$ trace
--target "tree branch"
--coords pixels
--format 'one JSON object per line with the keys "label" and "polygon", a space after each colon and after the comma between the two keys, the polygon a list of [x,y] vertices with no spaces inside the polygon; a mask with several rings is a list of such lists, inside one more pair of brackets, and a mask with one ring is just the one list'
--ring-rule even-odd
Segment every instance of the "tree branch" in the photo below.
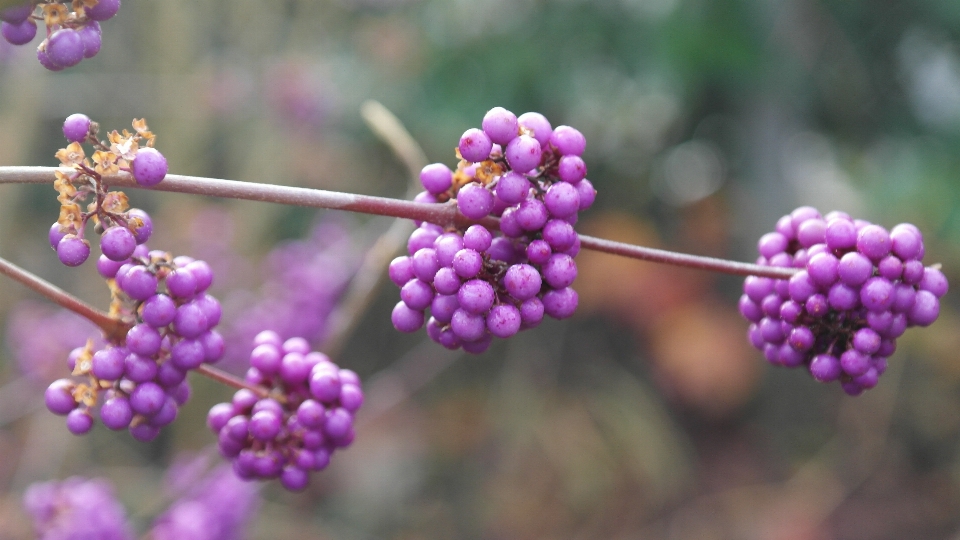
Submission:
{"label": "tree branch", "polygon": [[[431,204],[381,197],[352,194],[305,188],[168,174],[162,182],[149,188],[141,186],[127,173],[103,177],[107,185],[240,199],[300,206],[333,209],[431,222],[444,227],[464,227],[476,222],[459,213],[453,200],[442,204]],[[789,279],[799,269],[771,267],[673,252],[580,235],[582,248],[648,261],[737,275],[752,275],[782,279]],[[0,167],[0,183],[51,183],[55,180],[53,167]],[[497,219],[488,217],[478,221],[493,229],[498,228]]]}

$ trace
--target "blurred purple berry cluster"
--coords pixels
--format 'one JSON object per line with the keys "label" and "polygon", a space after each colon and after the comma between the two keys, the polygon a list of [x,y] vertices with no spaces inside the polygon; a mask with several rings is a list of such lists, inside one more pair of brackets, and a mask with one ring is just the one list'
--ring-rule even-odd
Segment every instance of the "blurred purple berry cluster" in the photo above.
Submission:
{"label": "blurred purple berry cluster", "polygon": [[923,267],[924,244],[920,231],[912,224],[901,224],[888,231],[882,227],[840,212],[832,212],[823,216],[813,207],[801,207],[777,221],[776,231],[764,235],[759,242],[759,264],[802,269],[787,281],[751,276],[746,278],[739,304],[741,314],[751,323],[748,333],[749,341],[774,365],[805,368],[820,382],[839,381],[845,392],[853,396],[874,387],[887,367],[887,359],[896,350],[896,340],[910,327],[931,325],[939,316],[939,299],[948,291],[948,282],[937,266]]}
{"label": "blurred purple berry cluster", "polygon": [[43,0],[28,2],[0,11],[0,34],[9,44],[22,45],[29,43],[37,36],[37,20],[42,20],[46,28],[46,37],[37,48],[37,57],[41,65],[51,71],[59,71],[76,65],[86,58],[92,58],[98,54],[101,48],[102,38],[100,23],[116,15],[120,7],[120,0],[89,0],[69,2]]}
{"label": "blurred purple berry cluster", "polygon": [[399,302],[392,312],[392,324],[402,332],[415,332],[425,324],[425,310],[431,309],[426,325],[429,337],[445,347],[478,354],[488,349],[493,337],[508,338],[521,330],[538,326],[545,315],[560,319],[574,315],[579,295],[570,286],[578,274],[574,258],[580,249],[579,238],[573,227],[580,211],[591,207],[597,193],[586,176],[587,168],[581,156],[587,144],[583,135],[571,126],[553,127],[543,115],[531,111],[518,117],[500,106],[485,113],[481,129],[471,128],[462,135],[457,151],[461,160],[455,172],[439,162],[423,168],[420,178],[426,191],[416,197],[418,202],[441,203],[455,198],[460,213],[473,220],[499,216],[499,231],[480,222],[461,230],[447,230],[430,223],[421,223],[408,240],[408,256],[397,257],[389,266],[390,279],[401,289]]}
{"label": "blurred purple berry cluster", "polygon": [[[148,215],[140,209],[128,209],[127,196],[121,192],[108,192],[101,176],[126,170],[131,172],[139,184],[149,186],[159,183],[167,173],[167,162],[163,155],[152,147],[155,137],[142,119],[132,122],[136,133],[132,134],[125,130],[122,134],[115,131],[108,134],[109,141],[97,141],[99,126],[84,114],[72,114],[63,123],[63,134],[71,144],[56,153],[63,165],[74,169],[69,173],[58,170],[55,184],[61,204],[60,218],[49,230],[49,241],[63,264],[73,267],[81,265],[90,256],[90,243],[84,237],[85,224],[92,219],[96,225],[96,231],[101,234],[100,246],[103,254],[112,261],[120,261],[130,258],[137,246],[146,242],[152,231],[152,224]],[[81,145],[84,141],[93,143],[96,152],[88,159]],[[96,199],[84,213],[80,204],[91,194]],[[140,147],[141,140],[146,140],[146,146]]]}
{"label": "blurred purple berry cluster", "polygon": [[283,341],[274,331],[264,331],[256,336],[245,382],[269,390],[269,396],[260,395],[249,389],[237,390],[231,403],[221,403],[210,409],[207,426],[217,435],[220,452],[224,457],[232,459],[234,471],[242,479],[266,479],[279,478],[285,488],[292,491],[304,490],[308,485],[310,472],[325,469],[335,450],[350,445],[354,438],[354,416],[364,400],[359,378],[353,371],[339,368],[325,354],[311,350],[308,342],[300,336]]}
{"label": "blurred purple berry cluster", "polygon": [[124,508],[115,497],[111,485],[104,480],[72,477],[60,482],[45,482],[31,485],[24,494],[24,507],[33,519],[37,534],[37,538],[47,540],[94,538],[104,540],[133,540],[136,536],[127,521]]}

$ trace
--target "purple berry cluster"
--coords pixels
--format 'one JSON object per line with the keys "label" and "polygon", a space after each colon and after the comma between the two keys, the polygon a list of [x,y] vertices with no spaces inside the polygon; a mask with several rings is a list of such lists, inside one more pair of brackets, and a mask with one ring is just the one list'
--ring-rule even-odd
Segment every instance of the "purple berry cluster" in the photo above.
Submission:
{"label": "purple berry cluster", "polygon": [[172,422],[191,394],[186,378],[188,371],[219,360],[224,353],[224,340],[214,328],[221,319],[221,307],[218,301],[206,292],[213,279],[213,272],[205,262],[182,256],[174,258],[167,252],[149,250],[141,243],[127,259],[117,261],[102,255],[97,263],[98,272],[110,282],[113,298],[110,313],[131,324],[123,338],[97,349],[92,342],[73,351],[67,360],[73,375],[81,379],[61,379],[51,384],[45,395],[47,407],[56,414],[66,415],[68,430],[78,435],[88,432],[93,426],[92,412],[99,402],[99,419],[111,430],[129,429],[134,438],[144,441],[152,440],[162,427]]}
{"label": "purple berry cluster", "polygon": [[[37,33],[37,20],[43,20],[47,36],[37,48],[37,57],[41,65],[51,71],[59,71],[76,65],[86,58],[92,58],[98,54],[101,48],[102,40],[100,22],[114,17],[120,8],[120,0],[91,0],[67,2],[51,0],[32,1],[0,11],[0,34],[8,42],[14,45],[24,45],[33,40]],[[40,15],[35,13],[40,7]]]}
{"label": "purple berry cluster", "polygon": [[832,212],[823,216],[813,207],[801,207],[777,221],[776,231],[763,235],[758,244],[761,265],[802,269],[787,281],[751,276],[746,278],[739,306],[741,314],[751,322],[748,337],[753,346],[762,351],[770,363],[787,367],[804,367],[820,382],[839,381],[846,394],[857,395],[875,386],[887,366],[887,359],[896,350],[896,340],[911,326],[928,326],[939,316],[939,300],[948,290],[948,281],[937,266],[923,267],[924,244],[920,231],[912,224],[901,224],[888,231],[882,227],[840,212]]}
{"label": "purple berry cluster", "polygon": [[136,536],[127,520],[124,507],[116,498],[113,488],[106,480],[72,477],[65,480],[33,484],[24,492],[23,502],[34,523],[38,539],[67,539],[95,538],[105,540],[133,540]]}
{"label": "purple berry cluster", "polygon": [[[155,137],[142,119],[132,122],[136,133],[132,134],[125,130],[122,134],[115,131],[108,134],[108,141],[97,141],[99,126],[84,114],[72,114],[63,123],[63,134],[71,144],[56,153],[62,164],[71,168],[72,172],[56,171],[57,179],[54,185],[59,193],[61,212],[58,221],[50,228],[49,241],[62,263],[68,266],[79,266],[90,256],[90,243],[84,237],[85,224],[92,219],[96,224],[96,231],[102,234],[100,245],[103,254],[112,261],[122,261],[131,257],[135,248],[149,238],[152,228],[149,216],[139,209],[127,209],[127,196],[121,192],[109,192],[103,182],[102,176],[125,170],[130,171],[139,184],[149,186],[159,183],[167,173],[167,162],[163,155],[152,147]],[[93,143],[95,151],[91,157],[87,158],[81,145],[84,141]],[[86,212],[82,211],[81,203],[92,194],[95,200]],[[140,147],[140,140],[146,140],[146,146]]]}
{"label": "purple berry cluster", "polygon": [[233,460],[234,471],[242,479],[266,479],[279,478],[286,490],[297,491],[305,489],[309,482],[309,472],[325,469],[334,451],[350,445],[354,439],[354,416],[364,400],[359,378],[353,371],[339,368],[325,354],[311,350],[308,341],[298,337],[283,340],[274,331],[263,331],[255,337],[246,382],[269,391],[269,398],[244,388],[236,392],[231,403],[221,403],[210,409],[207,426],[218,435],[218,445],[222,455]]}
{"label": "purple berry cluster", "polygon": [[426,324],[429,337],[445,347],[478,354],[488,349],[493,337],[508,338],[523,329],[537,327],[545,315],[560,319],[573,315],[579,299],[571,285],[578,274],[574,258],[580,249],[579,238],[573,227],[580,211],[591,207],[596,195],[581,156],[587,144],[583,135],[571,126],[553,127],[543,115],[531,111],[519,117],[499,106],[485,113],[481,129],[471,128],[462,135],[457,151],[461,160],[455,173],[441,162],[424,167],[419,178],[426,190],[416,197],[418,202],[441,203],[455,198],[460,213],[472,220],[499,217],[499,231],[479,223],[460,229],[447,230],[430,223],[421,223],[408,240],[408,255],[392,260],[388,275],[400,289],[401,302],[393,309],[392,322],[399,331],[414,332],[423,327],[428,307],[431,315]]}

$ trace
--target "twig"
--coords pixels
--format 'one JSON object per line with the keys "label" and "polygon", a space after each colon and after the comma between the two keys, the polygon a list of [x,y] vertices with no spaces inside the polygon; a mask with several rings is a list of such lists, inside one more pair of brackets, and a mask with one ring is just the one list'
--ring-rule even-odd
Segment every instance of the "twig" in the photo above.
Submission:
{"label": "twig", "polygon": [[199,374],[236,389],[246,389],[251,391],[261,398],[271,397],[269,390],[259,386],[250,384],[243,380],[229,373],[207,364],[202,364],[194,370]]}
{"label": "twig", "polygon": [[[459,213],[453,200],[442,204],[427,204],[404,200],[303,188],[168,174],[163,182],[150,188],[139,186],[129,174],[122,173],[104,178],[108,184],[127,187],[277,203],[300,206],[335,209],[431,222],[444,227],[464,227],[476,222]],[[642,260],[738,275],[753,275],[788,280],[798,269],[770,267],[706,257],[671,252],[581,235],[581,245],[585,248]],[[0,167],[0,183],[52,183],[54,179],[54,167]],[[480,222],[496,229],[496,218],[484,218]]]}
{"label": "twig", "polygon": [[107,338],[116,342],[122,340],[129,329],[129,325],[101,311],[54,285],[5,259],[0,258],[0,273],[9,277],[51,300],[57,304],[86,318],[101,328]]}
{"label": "twig", "polygon": [[373,132],[386,143],[407,168],[412,184],[418,180],[420,171],[427,163],[427,158],[421,147],[392,112],[379,102],[374,100],[367,100],[361,106],[361,115]]}
{"label": "twig", "polygon": [[[344,297],[331,317],[331,334],[324,344],[324,349],[328,354],[335,356],[356,327],[362,314],[372,301],[384,278],[384,270],[396,253],[405,246],[406,239],[413,230],[413,223],[407,220],[395,220],[366,253],[354,276]],[[419,172],[427,162],[425,154],[399,120],[378,101],[366,101],[360,111],[368,125],[393,151],[405,164],[410,175],[406,197],[412,198],[418,190]]]}

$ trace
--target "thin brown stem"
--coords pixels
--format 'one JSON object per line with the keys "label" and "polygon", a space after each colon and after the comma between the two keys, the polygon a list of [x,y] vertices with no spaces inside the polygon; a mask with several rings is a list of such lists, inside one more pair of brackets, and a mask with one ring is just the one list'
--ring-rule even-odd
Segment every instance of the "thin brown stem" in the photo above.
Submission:
{"label": "thin brown stem", "polygon": [[250,384],[242,379],[220,369],[207,364],[202,364],[194,370],[200,374],[213,380],[228,386],[238,389],[247,389],[254,393],[261,398],[271,397],[269,390],[259,386]]}
{"label": "thin brown stem", "polygon": [[113,341],[120,341],[125,335],[130,326],[122,321],[112,317],[32,273],[0,257],[0,273],[9,277],[51,300],[62,307],[88,319],[102,329],[106,337]]}
{"label": "thin brown stem", "polygon": [[[444,227],[464,227],[476,222],[459,213],[453,200],[442,204],[428,204],[396,199],[259,183],[174,175],[167,175],[163,182],[150,188],[139,186],[129,174],[124,173],[103,178],[109,185],[250,200],[300,206],[334,209],[431,222]],[[779,268],[671,252],[580,235],[582,248],[643,260],[737,275],[752,275],[782,279],[790,278],[798,269]],[[0,167],[0,183],[52,183],[54,179],[54,167]],[[487,218],[479,221],[492,228],[497,228],[497,219]]]}
{"label": "thin brown stem", "polygon": [[716,258],[674,252],[619,242],[579,234],[582,248],[653,262],[744,276],[750,275],[780,279],[788,279],[800,270],[792,268],[771,267]]}

